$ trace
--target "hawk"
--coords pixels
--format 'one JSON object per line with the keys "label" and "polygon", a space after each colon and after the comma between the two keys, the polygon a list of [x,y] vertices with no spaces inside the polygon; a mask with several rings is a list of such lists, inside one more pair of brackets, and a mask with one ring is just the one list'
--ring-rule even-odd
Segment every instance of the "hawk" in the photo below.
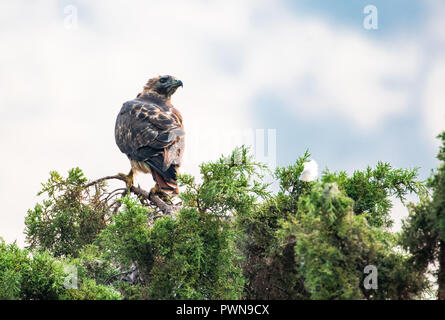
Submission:
{"label": "hawk", "polygon": [[150,79],[135,99],[124,103],[117,117],[115,127],[115,139],[120,151],[126,154],[131,164],[131,169],[128,175],[120,174],[127,182],[127,189],[133,185],[133,178],[135,172],[151,173],[156,185],[149,193],[165,196],[174,196],[178,194],[177,176],[184,150],[184,141],[185,135],[182,116],[178,110],[171,104],[171,97],[179,87],[183,87],[182,81],[171,76],[165,75]]}

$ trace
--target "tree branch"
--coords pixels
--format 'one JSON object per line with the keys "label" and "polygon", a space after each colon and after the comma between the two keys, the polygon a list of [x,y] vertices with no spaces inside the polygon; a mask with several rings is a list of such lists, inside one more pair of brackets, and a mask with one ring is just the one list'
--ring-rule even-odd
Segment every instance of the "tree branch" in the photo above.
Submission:
{"label": "tree branch", "polygon": [[[150,203],[155,206],[165,214],[172,215],[175,211],[179,209],[179,207],[175,205],[171,205],[167,204],[157,195],[153,193],[147,191],[139,187],[132,185],[128,191],[129,191],[139,197],[143,203]],[[85,185],[86,189],[90,187],[95,186],[100,183],[109,180],[118,180],[122,181],[126,183],[126,179],[120,175],[115,175],[111,176],[107,176],[93,181]],[[111,192],[110,195],[114,193],[115,191],[120,190],[124,190],[123,197],[128,188],[122,189],[118,189]]]}

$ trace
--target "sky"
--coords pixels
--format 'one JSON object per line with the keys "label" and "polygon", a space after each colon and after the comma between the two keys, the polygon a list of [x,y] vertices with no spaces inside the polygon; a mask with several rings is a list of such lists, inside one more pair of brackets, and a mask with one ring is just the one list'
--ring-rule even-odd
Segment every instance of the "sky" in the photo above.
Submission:
{"label": "sky", "polygon": [[[187,136],[182,172],[198,175],[200,162],[214,160],[241,144],[251,144],[254,155],[272,167],[290,165],[308,149],[319,170],[354,172],[384,161],[396,168],[419,168],[420,179],[425,179],[437,164],[438,141],[435,137],[445,128],[445,89],[445,2],[438,0],[341,0],[325,1],[319,0],[131,1],[115,0],[75,1],[46,1],[6,0],[0,2],[0,146],[2,153],[0,171],[0,235],[7,241],[24,245],[24,216],[39,200],[37,193],[52,169],[64,174],[71,168],[80,167],[89,179],[129,171],[129,162],[114,143],[114,121],[123,102],[134,98],[149,78],[162,74],[171,74],[184,82],[171,101],[183,114]],[[377,14],[377,29],[365,28],[364,22],[371,12],[363,10],[373,4]],[[408,211],[399,203],[395,203],[393,214],[397,227]],[[138,177],[138,183],[148,190],[153,184],[151,177]]]}

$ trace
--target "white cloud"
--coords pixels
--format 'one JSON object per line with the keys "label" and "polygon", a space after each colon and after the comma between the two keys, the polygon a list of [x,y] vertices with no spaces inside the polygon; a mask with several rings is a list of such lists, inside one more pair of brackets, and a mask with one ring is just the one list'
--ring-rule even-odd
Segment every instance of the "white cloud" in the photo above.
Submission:
{"label": "white cloud", "polygon": [[346,29],[317,20],[301,17],[297,19],[290,17],[284,11],[273,28],[264,28],[254,35],[256,45],[249,48],[246,60],[247,75],[252,75],[259,87],[285,98],[284,102],[297,116],[335,114],[351,121],[351,125],[364,129],[373,129],[388,116],[402,113],[407,108],[412,92],[409,86],[396,86],[400,81],[404,84],[413,79],[419,70],[417,49],[413,44],[401,42],[396,44],[381,43],[365,38],[357,32]]}
{"label": "white cloud", "polygon": [[440,143],[437,139],[432,139],[445,129],[445,93],[443,84],[445,83],[445,22],[443,18],[445,15],[445,3],[431,0],[428,2],[430,11],[430,15],[423,32],[425,36],[422,42],[425,52],[425,59],[426,69],[422,83],[423,84],[420,101],[422,110],[424,126],[426,127],[425,134],[429,140],[436,146]]}
{"label": "white cloud", "polygon": [[436,49],[440,48],[441,50],[445,49],[445,22],[443,18],[445,15],[445,4],[443,1],[431,0],[427,0],[428,7],[429,11],[429,16],[427,20],[425,34],[425,38],[431,46],[435,47]]}
{"label": "white cloud", "polygon": [[[430,138],[435,137],[441,132],[445,130],[445,92],[444,88],[445,80],[445,59],[439,59],[432,63],[430,72],[426,79],[425,88],[423,92],[422,101],[424,119],[427,130],[426,132]],[[438,139],[435,143],[439,143]]]}

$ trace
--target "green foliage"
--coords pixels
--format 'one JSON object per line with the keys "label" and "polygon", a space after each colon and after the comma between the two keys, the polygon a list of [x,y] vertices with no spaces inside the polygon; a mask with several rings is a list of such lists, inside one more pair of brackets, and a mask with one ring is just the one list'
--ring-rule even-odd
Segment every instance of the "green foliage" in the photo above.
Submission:
{"label": "green foliage", "polygon": [[63,286],[66,275],[63,268],[63,265],[59,262],[47,252],[43,252],[39,253],[34,253],[32,257],[25,266],[22,272],[22,288],[21,288],[24,299],[35,300],[57,300],[63,294],[65,290]]}
{"label": "green foliage", "polygon": [[248,148],[242,147],[234,150],[230,156],[226,157],[222,156],[218,161],[214,162],[205,163],[200,166],[202,178],[202,182],[199,186],[195,183],[195,179],[188,175],[181,175],[179,179],[182,186],[186,186],[186,191],[180,195],[186,207],[195,207],[201,212],[209,211],[224,216],[233,211],[245,213],[249,211],[256,201],[258,197],[268,197],[267,187],[268,185],[261,182],[266,166],[260,163],[254,162],[252,156],[248,155]]}
{"label": "green foliage", "polygon": [[[395,237],[383,229],[389,225],[390,196],[395,195],[403,198],[409,190],[418,191],[423,187],[415,180],[416,171],[392,170],[389,165],[379,164],[375,170],[357,171],[349,178],[346,173],[333,174],[326,171],[323,175],[321,181],[306,182],[301,180],[304,164],[310,158],[307,152],[293,165],[275,170],[280,183],[280,190],[276,197],[264,202],[260,208],[242,222],[248,236],[244,254],[249,259],[244,267],[247,277],[246,291],[249,298],[272,299],[399,299],[416,297],[428,285],[422,273],[407,266],[409,259],[397,251]],[[386,271],[379,276],[387,281],[381,282],[377,291],[373,292],[363,289],[364,268],[368,265],[374,265],[380,270]]]}
{"label": "green foliage", "polygon": [[439,299],[445,299],[445,130],[437,137],[443,141],[436,158],[441,161],[436,171],[433,171],[427,183],[430,193],[423,193],[418,204],[409,204],[410,212],[409,217],[404,221],[403,228],[403,232],[400,241],[403,247],[407,250],[412,253],[412,263],[419,269],[427,272],[429,264],[438,262],[439,269],[437,274],[439,287],[438,294]]}
{"label": "green foliage", "polygon": [[28,300],[43,299],[54,300],[59,298],[63,293],[63,283],[65,276],[62,264],[58,262],[46,252],[36,253],[31,257],[28,251],[20,249],[14,244],[6,245],[2,239],[0,245],[0,299],[23,299]]}
{"label": "green foliage", "polygon": [[431,199],[425,197],[417,204],[409,204],[409,216],[403,223],[402,231],[403,230],[400,240],[405,249],[412,253],[412,263],[420,270],[426,270],[430,263],[437,259],[439,247],[440,233],[439,235],[438,220],[436,214],[432,211]]}
{"label": "green foliage", "polygon": [[127,282],[123,281],[116,281],[113,285],[120,293],[123,299],[128,300],[149,300],[150,298],[149,288],[148,287],[143,285],[144,284],[131,284]]}
{"label": "green foliage", "polygon": [[111,222],[107,227],[99,236],[96,242],[103,250],[105,258],[113,260],[118,264],[123,264],[126,268],[133,262],[137,262],[139,266],[146,271],[150,270],[153,263],[150,242],[150,229],[147,222],[150,213],[148,209],[129,196],[125,196],[121,201],[123,205],[123,209],[116,215],[112,217]]}
{"label": "green foliage", "polygon": [[381,227],[391,227],[392,223],[389,214],[392,207],[390,197],[394,196],[403,202],[408,193],[417,193],[424,190],[422,183],[417,180],[417,169],[410,170],[402,169],[392,169],[391,164],[379,162],[374,170],[370,167],[363,171],[355,171],[351,177],[347,176],[346,172],[334,173],[330,173],[327,169],[322,176],[322,182],[335,182],[341,190],[345,191],[346,195],[354,201],[354,210],[355,214],[364,214],[372,226]]}
{"label": "green foliage", "polygon": [[414,262],[421,268],[425,268],[438,257],[440,241],[445,241],[444,230],[445,232],[445,136],[445,131],[437,137],[442,139],[443,144],[440,149],[437,158],[442,161],[436,171],[433,171],[427,183],[430,193],[423,194],[418,204],[409,204],[410,213],[403,226],[403,234],[401,240],[404,247],[414,254]]}
{"label": "green foliage", "polygon": [[124,205],[119,214],[112,218],[112,222],[100,235],[97,242],[108,256],[118,259],[117,263],[128,265],[134,262],[143,273],[145,282],[149,284],[146,294],[155,299],[235,299],[241,297],[244,282],[235,245],[238,236],[231,219],[239,212],[247,212],[254,207],[258,196],[267,195],[266,186],[254,179],[261,176],[259,172],[263,166],[252,161],[244,147],[234,151],[230,157],[221,159],[214,163],[209,163],[201,165],[202,182],[198,185],[191,176],[181,175],[180,180],[187,190],[180,195],[183,200],[183,208],[174,219],[169,217],[157,219],[152,227],[146,223],[152,213],[129,196],[122,199]]}
{"label": "green foliage", "polygon": [[241,297],[243,281],[241,268],[235,266],[233,240],[234,234],[229,222],[224,220],[212,213],[200,213],[194,208],[182,209],[176,220],[168,218],[156,221],[151,233],[152,245],[154,249],[155,263],[150,273],[152,279],[151,286],[151,294],[153,298],[162,299],[236,299]]}
{"label": "green foliage", "polygon": [[113,279],[115,275],[120,273],[120,270],[113,264],[111,260],[98,246],[92,245],[88,245],[79,253],[79,257],[75,258],[67,259],[66,263],[70,265],[75,266],[77,269],[79,279],[95,279],[97,283],[106,285],[110,283]]}
{"label": "green foliage", "polygon": [[[242,296],[241,287],[244,283],[244,278],[241,273],[241,267],[245,276],[249,274],[244,253],[248,251],[247,247],[248,239],[248,223],[256,213],[261,206],[260,200],[269,199],[270,195],[267,189],[268,185],[261,181],[267,169],[263,164],[254,161],[252,157],[248,155],[248,150],[243,147],[234,150],[230,156],[220,158],[217,162],[201,164],[202,183],[197,185],[192,177],[183,175],[180,179],[186,191],[180,195],[184,202],[184,207],[189,209],[189,214],[198,214],[208,228],[207,232],[215,231],[213,236],[210,232],[204,237],[210,237],[205,243],[207,252],[214,254],[220,252],[217,260],[206,270],[206,276],[213,278],[223,289],[225,285],[230,286],[230,291],[226,288],[217,293],[214,297],[238,298]],[[208,246],[209,240],[213,241],[216,247]],[[202,297],[211,297],[210,291]],[[219,237],[220,241],[214,241]],[[226,282],[225,278],[231,281]],[[224,294],[224,290],[229,293]]]}
{"label": "green foliage", "polygon": [[101,285],[96,285],[96,280],[85,277],[85,274],[79,273],[79,289],[65,289],[64,285],[68,275],[64,269],[67,261],[61,261],[56,259],[49,252],[34,252],[32,255],[28,250],[18,248],[16,244],[7,245],[0,238],[0,300],[10,299],[13,300],[55,300],[78,299],[121,299],[120,294],[116,290],[109,286]]}
{"label": "green foliage", "polygon": [[115,217],[110,225],[98,238],[97,243],[103,248],[109,258],[114,257],[115,262],[127,265],[134,262],[143,272],[144,280],[151,285],[146,289],[142,287],[136,292],[123,288],[132,295],[141,296],[147,295],[152,299],[227,299],[239,297],[242,287],[242,279],[241,270],[233,265],[233,233],[228,222],[213,214],[205,213],[200,213],[195,209],[182,209],[175,220],[169,217],[159,218],[151,228],[147,223],[147,211],[142,205],[128,197],[123,200],[125,205],[122,211]]}
{"label": "green foliage", "polygon": [[[428,285],[421,273],[416,273],[405,265],[408,261],[405,256],[397,252],[395,238],[390,234],[370,226],[366,218],[362,215],[356,215],[353,210],[353,201],[343,193],[333,188],[331,184],[322,184],[313,187],[311,193],[300,197],[296,215],[287,220],[283,221],[282,229],[278,231],[283,243],[287,244],[289,238],[295,239],[295,256],[298,274],[305,279],[305,285],[311,299],[409,299],[415,297]],[[376,267],[378,271],[378,290],[366,290],[363,285],[364,275],[363,270],[368,264]]]}
{"label": "green foliage", "polygon": [[43,248],[47,250],[57,257],[70,255],[75,257],[84,245],[91,244],[97,235],[106,225],[106,216],[109,210],[107,202],[100,200],[104,193],[104,184],[98,185],[92,193],[85,185],[87,180],[79,168],[69,170],[68,177],[64,178],[54,171],[50,173],[50,177],[48,181],[42,184],[43,188],[38,194],[46,196],[45,200],[35,206],[33,210],[29,210],[25,220],[26,229],[25,234],[31,250]]}
{"label": "green foliage", "polygon": [[61,260],[65,266],[75,268],[77,275],[77,288],[71,288],[66,290],[62,299],[69,300],[121,300],[123,297],[119,291],[111,285],[111,281],[119,271],[116,267],[112,265],[111,261],[105,258],[99,248],[93,245],[89,245],[80,250],[78,258],[69,258]]}
{"label": "green foliage", "polygon": [[297,160],[295,164],[290,166],[276,169],[275,174],[280,183],[280,194],[287,194],[291,198],[293,203],[297,201],[299,196],[310,190],[311,184],[301,180],[301,175],[304,170],[304,164],[309,160],[310,154],[307,150],[304,155]]}
{"label": "green foliage", "polygon": [[304,156],[299,158],[294,165],[283,168],[276,168],[275,175],[280,183],[280,190],[276,197],[270,197],[256,208],[252,208],[249,213],[239,215],[236,222],[239,229],[244,235],[239,246],[246,258],[243,268],[247,280],[245,288],[247,299],[303,299],[309,296],[304,284],[304,280],[296,272],[293,243],[291,238],[287,245],[282,245],[276,233],[281,229],[281,221],[286,219],[295,212],[299,196],[305,194],[311,190],[313,182],[305,182],[300,179],[305,163],[310,156],[307,151]]}
{"label": "green foliage", "polygon": [[437,219],[437,227],[440,234],[440,239],[445,242],[445,131],[438,136],[442,141],[442,145],[437,156],[437,157],[441,162],[435,173],[434,171],[428,182],[428,187],[432,189],[433,192],[431,206],[431,210]]}
{"label": "green foliage", "polygon": [[0,300],[10,299],[15,300],[48,300],[71,299],[116,299],[120,298],[120,294],[111,287],[100,285],[96,285],[95,280],[86,278],[80,281],[80,289],[65,289],[64,284],[68,274],[64,270],[64,263],[56,259],[47,252],[35,252],[31,255],[28,250],[18,248],[16,244],[6,245],[2,239],[0,242]]}
{"label": "green foliage", "polygon": [[2,238],[0,238],[0,300],[4,300],[8,299],[15,300],[21,298],[21,291],[22,273],[23,265],[29,261],[27,252],[18,248],[15,244],[6,245]]}
{"label": "green foliage", "polygon": [[305,285],[312,299],[348,299],[359,297],[360,285],[358,271],[355,267],[356,257],[345,255],[342,251],[342,246],[349,246],[353,244],[344,241],[357,241],[364,235],[355,229],[354,217],[352,211],[352,202],[349,198],[342,196],[336,196],[326,197],[321,189],[317,185],[311,193],[300,198],[296,215],[287,220],[283,221],[283,229],[279,230],[285,244],[290,236],[299,240],[295,242],[295,250],[297,269],[298,273],[304,275]]}
{"label": "green foliage", "polygon": [[[39,194],[45,197],[26,217],[26,232],[31,251],[22,250],[13,245],[0,245],[0,298],[9,299],[321,299],[417,299],[428,287],[425,270],[433,254],[437,254],[439,229],[430,230],[441,218],[441,214],[431,214],[431,202],[417,178],[417,170],[392,169],[389,164],[379,163],[375,169],[356,171],[349,177],[345,172],[333,173],[326,170],[320,180],[308,182],[300,179],[310,155],[308,151],[292,165],[276,169],[274,175],[280,186],[278,193],[272,195],[262,181],[267,168],[253,160],[245,146],[216,161],[202,164],[200,181],[189,175],[179,175],[179,181],[184,190],[180,195],[184,205],[173,217],[160,215],[130,195],[119,198],[120,210],[113,213],[107,199],[114,191],[108,192],[104,183],[90,188],[80,168],[71,170],[65,179],[53,171]],[[392,196],[404,200],[409,191],[419,193],[427,200],[422,206],[412,206],[409,225],[401,236],[388,232]],[[378,271],[378,290],[364,289],[364,267],[375,265]],[[74,266],[78,273],[78,289],[63,288],[64,265]],[[443,180],[432,179],[430,185],[439,186]],[[398,246],[399,242],[412,252],[403,252]],[[130,272],[134,281],[126,282]],[[416,237],[406,236],[416,232]]]}
{"label": "green foliage", "polygon": [[121,300],[122,298],[121,294],[113,287],[104,285],[96,284],[96,280],[92,279],[84,279],[80,284],[78,288],[67,289],[64,298],[66,300]]}

